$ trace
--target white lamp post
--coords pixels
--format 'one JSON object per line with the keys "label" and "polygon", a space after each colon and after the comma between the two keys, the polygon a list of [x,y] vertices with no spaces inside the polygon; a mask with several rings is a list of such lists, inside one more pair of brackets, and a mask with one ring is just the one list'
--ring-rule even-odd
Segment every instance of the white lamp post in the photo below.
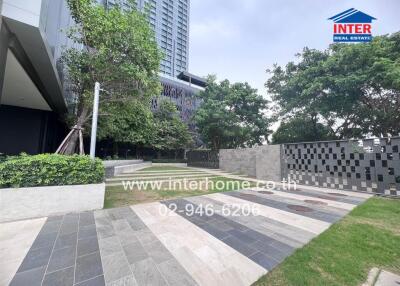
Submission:
{"label": "white lamp post", "polygon": [[94,94],[93,112],[92,119],[91,137],[90,152],[90,156],[93,160],[95,158],[96,140],[97,129],[98,111],[99,102],[100,84],[97,82],[95,83]]}

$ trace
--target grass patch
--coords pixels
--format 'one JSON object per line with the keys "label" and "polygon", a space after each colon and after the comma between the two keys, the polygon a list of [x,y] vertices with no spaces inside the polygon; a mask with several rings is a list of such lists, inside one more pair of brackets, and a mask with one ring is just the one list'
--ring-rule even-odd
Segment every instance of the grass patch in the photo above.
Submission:
{"label": "grass patch", "polygon": [[[201,195],[219,192],[233,191],[241,188],[240,183],[245,181],[243,180],[239,180],[222,177],[213,177],[208,180],[214,182],[214,186],[207,189],[205,189],[205,183],[203,184],[203,188],[194,189],[184,188],[183,183],[180,187],[178,184],[172,190],[167,183],[163,184],[161,190],[154,190],[149,186],[144,190],[138,190],[137,188],[127,191],[121,186],[107,186],[105,196],[105,208],[109,208],[118,207],[148,202],[177,198]],[[193,181],[200,182],[206,180],[203,178],[188,178],[187,182]],[[249,182],[251,188],[257,184],[253,182]],[[223,183],[217,183],[221,185],[219,186],[216,184],[217,181]]]}
{"label": "grass patch", "polygon": [[254,285],[360,285],[366,280],[369,270],[373,267],[383,268],[400,274],[400,200],[395,200],[383,198],[371,198],[367,202],[353,210],[349,215],[305,246],[297,251],[271,272],[259,279]]}

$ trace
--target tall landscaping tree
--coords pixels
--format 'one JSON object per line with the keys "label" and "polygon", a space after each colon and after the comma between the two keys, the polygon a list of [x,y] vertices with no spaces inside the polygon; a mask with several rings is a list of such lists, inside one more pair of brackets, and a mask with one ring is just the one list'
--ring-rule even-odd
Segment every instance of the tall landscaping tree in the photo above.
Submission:
{"label": "tall landscaping tree", "polygon": [[[62,61],[66,69],[70,88],[75,98],[75,111],[72,121],[73,130],[90,129],[89,122],[92,116],[93,95],[94,85],[96,81],[100,83],[102,90],[100,98],[100,106],[106,106],[110,107],[105,113],[118,112],[118,105],[148,102],[150,97],[159,94],[160,86],[157,74],[161,57],[155,38],[154,33],[150,27],[145,16],[132,9],[122,9],[118,6],[107,9],[93,0],[66,0],[76,25],[68,30],[68,37],[75,43],[74,47],[66,49],[62,56]],[[76,152],[78,132],[72,132],[61,149],[61,153],[70,154]]]}
{"label": "tall landscaping tree", "polygon": [[269,127],[270,121],[264,113],[268,107],[268,101],[258,94],[256,89],[254,89],[247,83],[231,83],[227,80],[217,83],[215,76],[209,76],[207,86],[204,92],[199,93],[203,103],[197,111],[194,118],[200,134],[204,142],[212,149],[244,147],[262,144],[267,138],[270,133]]}
{"label": "tall landscaping tree", "polygon": [[118,155],[118,143],[126,143],[133,144],[137,146],[146,146],[150,145],[155,134],[155,128],[153,115],[149,107],[150,103],[146,101],[142,102],[138,100],[131,100],[123,103],[104,103],[101,107],[100,111],[104,115],[99,123],[97,137],[99,140],[106,139],[112,141],[115,155]]}
{"label": "tall landscaping tree", "polygon": [[265,85],[278,107],[278,114],[283,121],[296,115],[308,116],[320,121],[328,128],[333,129],[335,134],[340,138],[357,138],[367,135],[384,136],[399,135],[400,129],[400,32],[395,34],[375,37],[371,43],[349,44],[334,44],[324,51],[313,50],[305,48],[302,53],[298,55],[299,59],[298,63],[290,62],[284,67],[275,66],[269,71],[272,75]]}
{"label": "tall landscaping tree", "polygon": [[337,139],[335,135],[331,129],[325,125],[319,122],[310,116],[296,116],[283,121],[280,125],[278,129],[272,134],[272,143],[275,144],[291,143],[298,142],[306,142],[315,141],[332,140]]}
{"label": "tall landscaping tree", "polygon": [[153,137],[151,140],[151,147],[158,151],[157,155],[160,157],[162,151],[175,151],[175,158],[179,149],[184,149],[190,147],[193,143],[192,135],[189,131],[188,126],[183,122],[175,105],[171,101],[167,100],[161,100],[158,109],[154,113],[154,124],[155,132]]}

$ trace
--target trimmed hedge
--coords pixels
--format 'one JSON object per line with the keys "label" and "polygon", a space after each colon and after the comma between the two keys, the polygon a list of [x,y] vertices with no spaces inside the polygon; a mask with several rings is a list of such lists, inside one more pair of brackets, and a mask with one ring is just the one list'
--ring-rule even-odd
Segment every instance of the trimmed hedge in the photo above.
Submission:
{"label": "trimmed hedge", "polygon": [[74,155],[70,156],[53,154],[42,154],[33,156],[27,155],[23,155],[10,158],[0,164],[0,188],[48,186],[68,185],[91,184],[100,183],[104,181],[104,166],[100,159],[91,160],[89,156]]}

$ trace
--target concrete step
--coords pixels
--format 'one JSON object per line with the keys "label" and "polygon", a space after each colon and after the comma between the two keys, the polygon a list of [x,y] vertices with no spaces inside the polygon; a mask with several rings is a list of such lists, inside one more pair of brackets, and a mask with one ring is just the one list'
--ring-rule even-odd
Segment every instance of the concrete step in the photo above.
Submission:
{"label": "concrete step", "polygon": [[168,176],[183,176],[187,175],[204,174],[208,174],[204,172],[175,172],[171,173],[167,172],[159,173],[150,173],[152,174],[144,173],[140,173],[134,172],[132,173],[123,173],[116,176],[114,176],[119,178],[122,177],[132,177],[145,178],[149,177]]}
{"label": "concrete step", "polygon": [[199,175],[173,176],[168,176],[148,177],[145,178],[141,177],[116,177],[108,179],[106,179],[106,182],[125,181],[129,180],[142,181],[149,181],[153,180],[153,181],[161,179],[168,179],[170,178],[175,180],[176,179],[180,179],[189,178],[187,179],[198,178],[215,177],[218,175],[210,174],[197,174]]}

